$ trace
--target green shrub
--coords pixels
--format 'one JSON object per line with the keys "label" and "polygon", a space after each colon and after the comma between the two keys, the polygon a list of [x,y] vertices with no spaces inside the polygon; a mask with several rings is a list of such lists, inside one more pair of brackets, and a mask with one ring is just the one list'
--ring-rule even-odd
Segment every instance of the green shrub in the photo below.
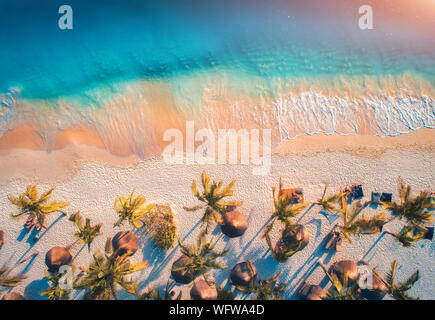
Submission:
{"label": "green shrub", "polygon": [[151,237],[155,245],[163,249],[169,249],[174,245],[176,237],[176,226],[174,220],[173,213],[169,205],[161,204],[155,204],[152,208],[147,214],[143,216],[142,220],[144,224],[145,228],[147,232]]}

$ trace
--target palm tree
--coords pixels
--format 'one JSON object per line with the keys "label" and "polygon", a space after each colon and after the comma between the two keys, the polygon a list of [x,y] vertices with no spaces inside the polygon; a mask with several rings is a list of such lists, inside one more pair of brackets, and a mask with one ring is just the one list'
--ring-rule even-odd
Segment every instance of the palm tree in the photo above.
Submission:
{"label": "palm tree", "polygon": [[276,189],[273,186],[272,190],[274,202],[275,212],[272,214],[268,228],[272,229],[272,226],[276,220],[280,221],[285,226],[289,226],[293,225],[291,219],[295,217],[301,213],[303,209],[309,205],[306,202],[292,205],[292,200],[289,195],[281,196],[282,192],[282,182],[280,177],[278,195],[276,198],[275,193]]}
{"label": "palm tree", "polygon": [[144,207],[143,206],[146,201],[145,197],[139,195],[134,198],[134,192],[133,190],[128,199],[122,196],[115,200],[114,209],[118,212],[119,216],[118,221],[114,225],[114,227],[120,226],[125,220],[128,220],[130,224],[137,228],[141,228],[144,224],[141,219],[145,215],[156,205],[150,204]]}
{"label": "palm tree", "polygon": [[217,286],[216,285],[217,293],[217,300],[235,300],[235,295],[233,291],[232,290],[228,290],[223,287]]}
{"label": "palm tree", "polygon": [[24,259],[17,263],[13,266],[8,268],[1,268],[0,271],[0,287],[15,287],[20,284],[23,280],[27,278],[27,276],[23,275],[12,276],[8,276],[9,272],[10,272],[17,267],[22,264],[28,261],[38,254],[39,254],[39,252],[35,252],[30,256],[28,258]]}
{"label": "palm tree", "polygon": [[74,222],[78,230],[74,235],[77,240],[65,247],[56,246],[52,248],[46,253],[45,262],[50,272],[56,273],[62,265],[70,265],[73,260],[71,249],[80,242],[88,246],[88,250],[90,251],[90,247],[92,243],[96,237],[102,234],[100,231],[101,224],[93,226],[91,224],[90,219],[86,218],[85,223],[79,211],[74,214],[70,216],[69,220]]}
{"label": "palm tree", "polygon": [[334,204],[340,199],[341,194],[340,193],[329,195],[331,196],[326,197],[326,194],[329,184],[326,184],[323,191],[322,197],[318,200],[314,204],[321,206],[324,211],[327,212],[333,212],[339,210]]}
{"label": "palm tree", "polygon": [[116,286],[118,285],[131,294],[137,294],[137,282],[133,280],[127,280],[125,277],[130,274],[144,269],[148,263],[147,261],[131,264],[127,254],[119,256],[112,249],[111,239],[109,238],[106,243],[104,256],[98,249],[93,256],[93,260],[87,269],[81,268],[85,275],[78,278],[74,286],[75,289],[88,289],[90,297],[100,300],[104,300],[113,298],[116,299],[118,298]]}
{"label": "palm tree", "polygon": [[399,233],[395,233],[385,230],[384,233],[387,234],[391,235],[397,239],[403,246],[409,248],[413,246],[413,243],[424,239],[425,232],[423,231],[419,232],[415,226],[405,226]]}
{"label": "palm tree", "polygon": [[332,284],[331,288],[327,291],[327,295],[326,299],[337,300],[358,300],[359,298],[357,291],[356,285],[348,287],[348,278],[345,272],[341,280],[340,280],[336,274],[332,274],[330,278],[331,284]]}
{"label": "palm tree", "polygon": [[180,291],[178,295],[175,298],[175,292],[170,289],[171,282],[168,279],[163,295],[160,292],[160,288],[150,288],[145,292],[141,294],[136,294],[138,300],[181,300],[182,296],[182,292]]}
{"label": "palm tree", "polygon": [[399,202],[382,202],[382,205],[389,210],[400,219],[404,218],[409,224],[418,226],[423,229],[428,230],[423,226],[433,221],[431,210],[435,209],[435,203],[430,196],[430,191],[423,191],[418,195],[414,197],[411,197],[411,186],[405,184],[403,179],[399,179]]}
{"label": "palm tree", "polygon": [[389,234],[396,238],[405,247],[412,247],[413,243],[424,239],[429,230],[425,225],[426,225],[433,221],[432,212],[431,210],[435,209],[435,203],[431,194],[427,191],[423,191],[418,195],[414,197],[411,197],[411,186],[405,184],[403,179],[399,179],[399,202],[381,202],[394,215],[400,219],[404,218],[407,222],[407,224],[399,233],[395,233],[387,231],[384,231],[385,234]]}
{"label": "palm tree", "polygon": [[340,278],[340,273],[333,272],[329,273],[325,266],[322,262],[318,261],[318,265],[319,264],[329,280],[331,284],[331,288],[327,292],[327,297],[324,299],[337,300],[358,300],[359,296],[357,292],[357,287],[356,283],[352,284],[349,283],[349,279],[354,277],[350,277],[350,272],[349,274],[348,268],[343,268]]}
{"label": "palm tree", "polygon": [[392,297],[397,300],[417,300],[418,298],[411,297],[407,292],[411,289],[414,284],[419,280],[419,270],[415,271],[405,282],[396,283],[395,280],[398,264],[397,260],[394,260],[391,265],[391,269],[387,276],[387,286],[389,290],[388,294]]}
{"label": "palm tree", "polygon": [[[271,216],[269,224],[266,226],[262,237],[265,238],[269,248],[272,252],[272,256],[280,262],[285,261],[291,256],[302,249],[308,244],[309,238],[308,232],[304,226],[297,224],[293,224],[291,219],[301,213],[303,209],[307,207],[309,203],[303,203],[292,205],[292,200],[290,196],[280,196],[282,193],[282,182],[280,178],[278,196],[274,195],[276,191],[275,187],[272,188],[275,211]],[[275,248],[273,246],[269,235],[276,221],[280,221],[284,226],[280,240]]]}
{"label": "palm tree", "polygon": [[77,239],[74,244],[69,247],[72,247],[76,242],[80,242],[87,246],[90,252],[90,247],[92,243],[96,237],[102,234],[100,231],[102,224],[99,224],[92,226],[88,217],[84,220],[79,211],[71,216],[69,220],[73,221],[78,230],[73,236]]}
{"label": "palm tree", "polygon": [[41,291],[40,295],[43,296],[47,296],[48,301],[49,300],[68,300],[69,298],[70,290],[62,288],[60,285],[62,274],[58,273],[59,272],[54,272],[52,276],[51,272],[45,271],[46,278],[51,282],[51,286],[48,288]]}
{"label": "palm tree", "polygon": [[198,238],[197,243],[197,249],[193,244],[189,247],[185,245],[179,240],[178,241],[181,251],[184,254],[172,265],[171,273],[176,282],[183,283],[189,283],[202,274],[206,280],[205,273],[211,269],[224,269],[228,268],[215,260],[226,255],[232,250],[228,249],[221,251],[215,251],[212,242],[207,240],[205,234],[205,229]]}
{"label": "palm tree", "polygon": [[374,234],[381,232],[382,229],[385,224],[392,220],[387,218],[384,212],[377,214],[371,217],[367,217],[363,215],[359,218],[358,216],[361,212],[363,210],[363,206],[359,200],[349,209],[345,203],[342,213],[343,217],[343,224],[338,226],[346,241],[351,243],[351,235]]}
{"label": "palm tree", "polygon": [[0,286],[7,287],[14,287],[21,283],[23,280],[27,278],[27,277],[23,275],[15,276],[7,276],[6,273],[9,270],[5,269],[0,269]]}
{"label": "palm tree", "polygon": [[46,217],[49,213],[60,212],[66,215],[67,213],[61,209],[68,206],[68,202],[48,202],[55,187],[52,188],[38,197],[37,188],[37,184],[29,185],[25,192],[17,197],[9,195],[8,198],[12,204],[14,204],[21,211],[17,214],[12,214],[12,218],[19,218],[24,214],[28,215],[28,219],[26,221],[25,227],[30,229],[34,227],[39,230],[46,227],[45,223]]}
{"label": "palm tree", "polygon": [[252,281],[249,286],[236,286],[236,289],[242,293],[249,293],[247,294],[255,293],[255,300],[282,300],[282,295],[286,287],[284,283],[277,284],[277,279],[281,276],[282,272],[281,270],[278,274],[274,275],[269,278],[265,280],[260,280],[257,282]]}
{"label": "palm tree", "polygon": [[184,206],[185,211],[195,211],[201,209],[205,209],[204,214],[201,220],[202,225],[205,229],[206,233],[208,233],[214,219],[215,223],[223,224],[224,222],[222,216],[226,213],[229,208],[233,208],[241,206],[243,202],[227,201],[223,201],[224,198],[231,196],[234,194],[233,188],[236,181],[234,180],[220,191],[223,182],[210,181],[210,179],[204,171],[201,176],[201,180],[203,188],[202,192],[198,191],[197,185],[195,180],[192,182],[191,189],[195,197],[205,204],[203,204],[191,207]]}

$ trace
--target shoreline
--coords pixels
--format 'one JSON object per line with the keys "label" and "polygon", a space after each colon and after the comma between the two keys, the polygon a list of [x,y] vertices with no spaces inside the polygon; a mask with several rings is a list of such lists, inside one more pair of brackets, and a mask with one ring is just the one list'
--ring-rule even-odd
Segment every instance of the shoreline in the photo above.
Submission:
{"label": "shoreline", "polygon": [[[48,152],[43,149],[42,138],[35,133],[29,126],[22,126],[9,132],[0,138],[0,185],[6,184],[12,179],[18,179],[24,181],[39,181],[49,183],[57,183],[69,179],[87,163],[95,163],[114,168],[133,168],[144,162],[155,160],[162,160],[161,157],[153,157],[142,159],[131,152],[123,151],[117,154],[108,151],[97,134],[90,129],[72,129],[64,131],[59,135],[52,151]],[[311,157],[321,154],[330,153],[341,153],[365,159],[377,159],[389,151],[402,150],[411,150],[431,154],[435,154],[435,142],[433,129],[422,129],[398,136],[382,138],[375,136],[353,135],[348,136],[317,134],[311,136],[305,135],[286,141],[271,151],[273,158]]]}

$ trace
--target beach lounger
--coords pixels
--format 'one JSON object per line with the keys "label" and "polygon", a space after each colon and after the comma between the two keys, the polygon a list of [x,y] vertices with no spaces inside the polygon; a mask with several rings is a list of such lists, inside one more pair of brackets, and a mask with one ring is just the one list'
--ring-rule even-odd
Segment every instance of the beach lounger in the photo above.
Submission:
{"label": "beach lounger", "polygon": [[353,188],[353,198],[355,199],[359,199],[363,197],[364,195],[362,187],[362,185],[355,185]]}
{"label": "beach lounger", "polygon": [[341,252],[342,250],[342,246],[343,238],[340,232],[336,231],[331,231],[328,235],[328,237],[325,244],[325,249],[330,250],[334,250],[338,252]]}
{"label": "beach lounger", "polygon": [[434,232],[434,227],[427,227],[428,231],[426,233],[424,237],[424,239],[433,240]]}
{"label": "beach lounger", "polygon": [[286,196],[290,198],[291,199],[291,203],[294,204],[303,203],[304,201],[303,189],[299,188],[292,188],[288,189],[282,189],[279,194],[279,197],[284,197]]}
{"label": "beach lounger", "polygon": [[382,193],[381,198],[380,196],[380,201],[383,202],[391,202],[392,200],[392,193]]}
{"label": "beach lounger", "polygon": [[430,240],[434,239],[433,238],[434,232],[434,227],[426,227],[427,231],[422,230],[421,228],[417,227],[414,232],[414,236],[415,234],[416,233],[425,232],[424,235],[423,239]]}
{"label": "beach lounger", "polygon": [[379,203],[381,200],[381,194],[376,192],[372,192],[371,197],[371,202],[375,203]]}
{"label": "beach lounger", "polygon": [[347,198],[348,198],[348,202],[351,202],[353,198],[354,199],[361,199],[364,195],[363,191],[362,186],[361,184],[354,184],[350,186],[348,186],[343,190],[348,193]]}
{"label": "beach lounger", "polygon": [[427,227],[428,231],[425,234],[424,239],[431,240],[433,240],[434,231],[434,227]]}

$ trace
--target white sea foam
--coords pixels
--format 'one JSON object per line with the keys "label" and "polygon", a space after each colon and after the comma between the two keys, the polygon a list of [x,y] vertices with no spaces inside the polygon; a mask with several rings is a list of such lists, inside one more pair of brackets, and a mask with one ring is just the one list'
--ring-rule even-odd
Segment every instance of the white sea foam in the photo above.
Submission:
{"label": "white sea foam", "polygon": [[294,138],[302,134],[313,134],[320,133],[331,134],[335,133],[346,135],[360,133],[382,136],[394,136],[418,129],[435,127],[435,100],[431,97],[426,96],[414,97],[393,97],[381,95],[354,98],[344,97],[329,97],[313,92],[299,94],[278,98],[274,103],[274,117],[278,125],[280,141]]}
{"label": "white sea foam", "polygon": [[195,120],[198,128],[223,129],[272,129],[272,147],[301,135],[311,135],[319,133],[349,135],[354,134],[375,135],[383,137],[399,135],[423,128],[435,128],[435,100],[432,94],[433,90],[431,84],[424,90],[405,79],[407,87],[403,86],[392,88],[388,83],[385,90],[379,87],[362,89],[346,78],[346,84],[349,88],[332,84],[330,92],[317,84],[310,85],[304,90],[281,84],[277,95],[257,95],[241,90],[239,95],[228,83],[209,84],[212,82],[189,83],[168,89],[167,85],[139,82],[124,85],[109,96],[102,94],[103,90],[85,93],[89,103],[85,106],[78,106],[72,102],[77,100],[67,98],[49,101],[19,99],[19,91],[13,90],[0,96],[0,136],[7,130],[24,123],[30,123],[43,139],[47,150],[52,150],[58,131],[79,125],[89,126],[95,129],[109,150],[115,150],[125,146],[132,152],[142,158],[162,154],[162,133],[169,128],[183,129],[178,125],[184,125],[186,120]]}

